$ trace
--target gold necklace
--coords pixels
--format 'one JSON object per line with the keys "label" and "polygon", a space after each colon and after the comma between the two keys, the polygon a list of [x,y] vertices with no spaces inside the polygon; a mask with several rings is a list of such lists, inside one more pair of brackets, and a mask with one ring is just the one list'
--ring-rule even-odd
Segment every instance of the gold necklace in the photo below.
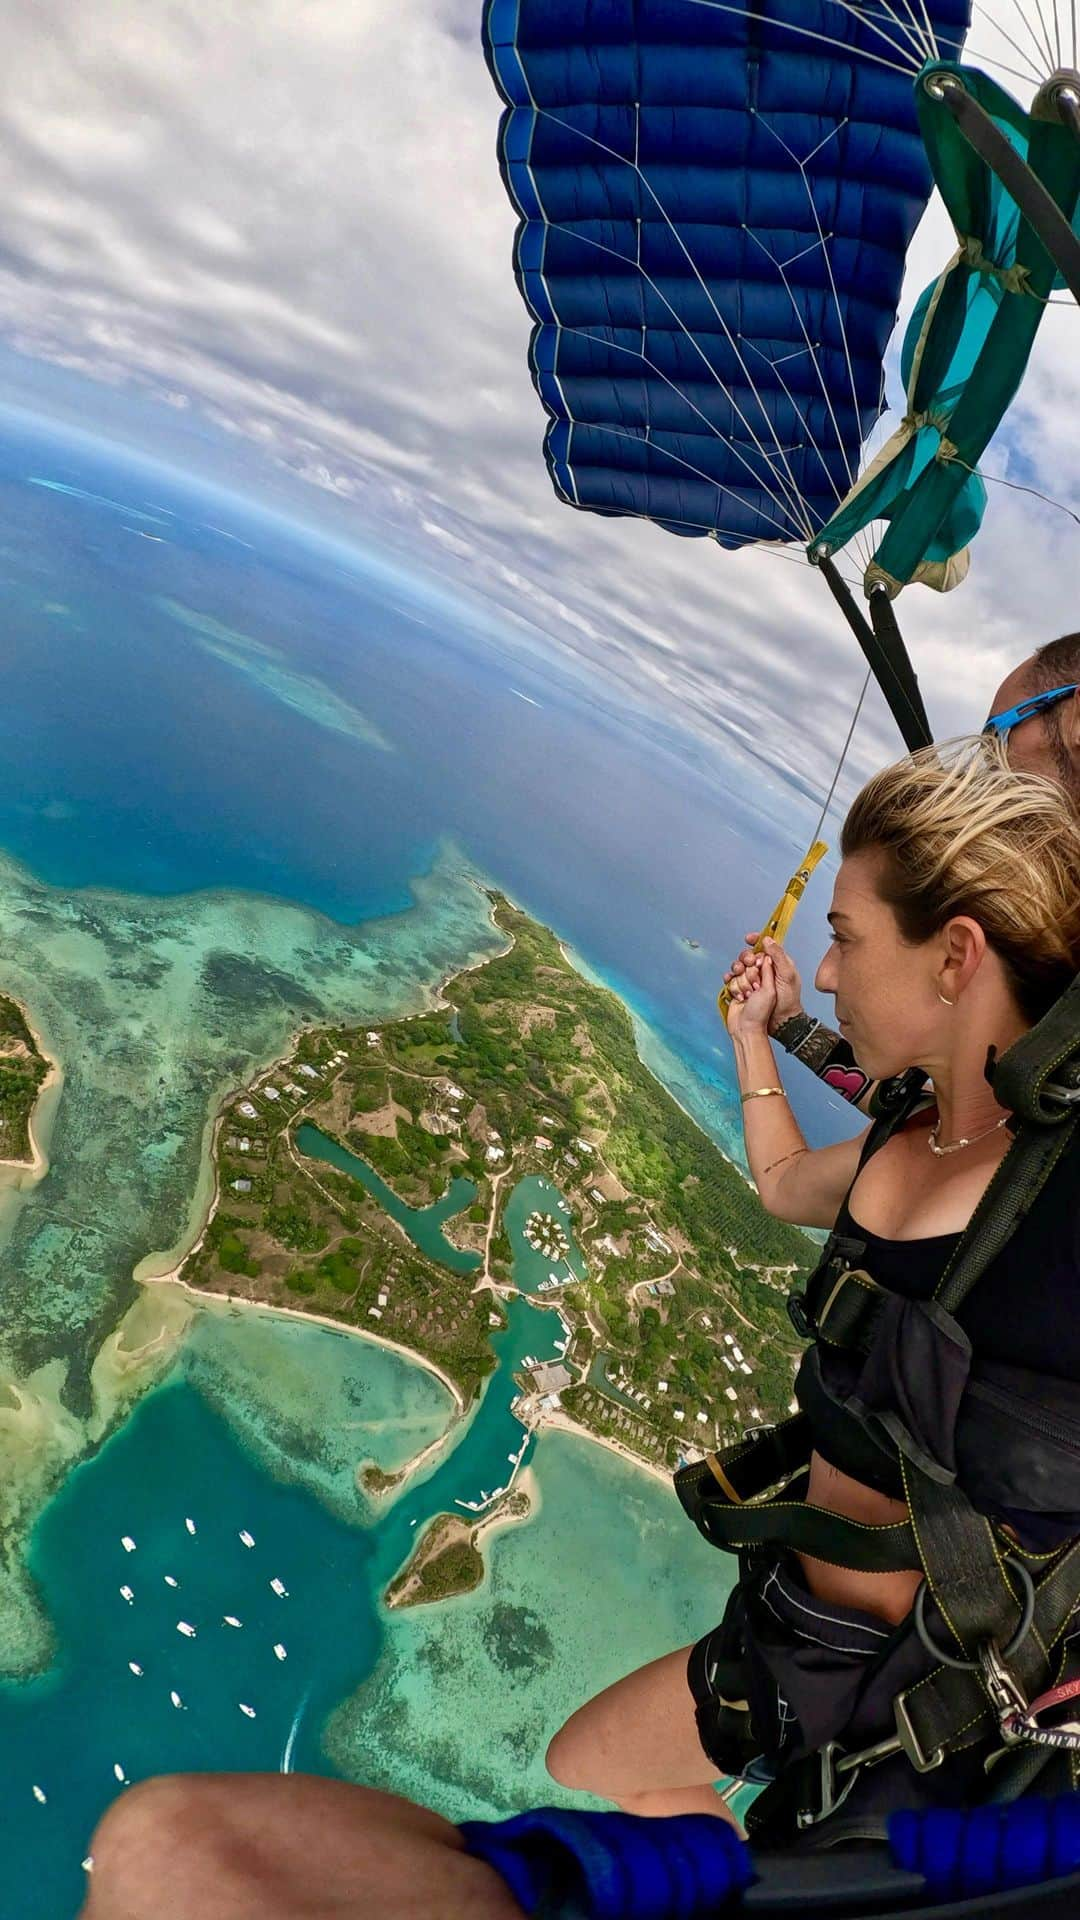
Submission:
{"label": "gold necklace", "polygon": [[1007,1113],[991,1126],[974,1136],[960,1138],[954,1142],[943,1145],[938,1144],[938,1135],[941,1123],[940,1117],[928,1136],[928,1144],[931,1152],[938,1157],[944,1157],[980,1141],[1006,1125],[1010,1117]]}

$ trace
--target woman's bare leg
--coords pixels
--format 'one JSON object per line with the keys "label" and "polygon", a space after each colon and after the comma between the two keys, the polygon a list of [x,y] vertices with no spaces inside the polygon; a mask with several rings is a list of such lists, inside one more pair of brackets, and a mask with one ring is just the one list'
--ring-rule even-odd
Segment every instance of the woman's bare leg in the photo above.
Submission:
{"label": "woman's bare leg", "polygon": [[687,1677],[689,1646],[658,1659],[612,1685],[579,1709],[552,1740],[547,1756],[548,1771],[562,1786],[610,1800],[628,1812],[657,1817],[704,1811],[739,1825],[714,1788],[717,1772],[700,1745]]}
{"label": "woman's bare leg", "polygon": [[390,1794],[306,1775],[222,1775],[167,1776],[138,1785],[113,1803],[96,1830],[90,1848],[94,1863],[80,1920],[274,1920],[433,1920],[523,1920],[521,1909],[498,1873],[466,1853],[458,1830],[434,1813]]}

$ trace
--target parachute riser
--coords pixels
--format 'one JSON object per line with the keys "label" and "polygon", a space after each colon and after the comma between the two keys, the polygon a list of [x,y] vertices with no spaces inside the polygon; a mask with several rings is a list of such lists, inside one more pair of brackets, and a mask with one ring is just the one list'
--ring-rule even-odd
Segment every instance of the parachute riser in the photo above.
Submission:
{"label": "parachute riser", "polygon": [[826,549],[820,545],[811,549],[811,561],[818,568],[852,631],[882,691],[909,752],[932,744],[932,735],[915,674],[901,636],[889,594],[884,587],[875,589],[870,596],[871,622],[865,616]]}
{"label": "parachute riser", "polygon": [[[931,97],[944,103],[963,137],[1010,195],[1080,305],[1080,242],[1067,215],[1035,171],[1018,152],[957,72],[932,73],[924,83]],[[1032,110],[1032,120],[1067,125],[1075,135],[1080,131],[1080,74],[1064,69],[1042,88]]]}

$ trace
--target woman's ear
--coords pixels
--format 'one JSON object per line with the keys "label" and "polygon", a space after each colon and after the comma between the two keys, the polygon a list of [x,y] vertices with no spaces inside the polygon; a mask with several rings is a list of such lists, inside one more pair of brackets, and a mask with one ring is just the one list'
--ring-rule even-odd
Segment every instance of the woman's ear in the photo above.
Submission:
{"label": "woman's ear", "polygon": [[948,922],[944,930],[945,953],[939,990],[944,997],[955,1002],[979,969],[987,949],[985,932],[978,922],[968,916],[957,916]]}

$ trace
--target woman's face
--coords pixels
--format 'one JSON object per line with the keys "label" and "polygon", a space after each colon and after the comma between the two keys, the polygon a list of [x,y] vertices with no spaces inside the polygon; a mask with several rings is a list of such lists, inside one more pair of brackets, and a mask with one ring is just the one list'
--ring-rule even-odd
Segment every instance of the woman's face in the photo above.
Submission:
{"label": "woman's face", "polygon": [[881,898],[876,885],[883,857],[877,851],[867,851],[844,860],[837,874],[829,920],[834,932],[832,942],[818,969],[815,984],[819,991],[834,996],[840,1031],[853,1049],[863,1069],[876,1078],[885,1078],[932,1057],[946,1010],[937,994],[943,953],[938,940],[915,946],[903,941],[893,908]]}

